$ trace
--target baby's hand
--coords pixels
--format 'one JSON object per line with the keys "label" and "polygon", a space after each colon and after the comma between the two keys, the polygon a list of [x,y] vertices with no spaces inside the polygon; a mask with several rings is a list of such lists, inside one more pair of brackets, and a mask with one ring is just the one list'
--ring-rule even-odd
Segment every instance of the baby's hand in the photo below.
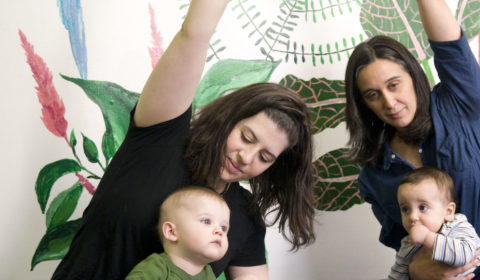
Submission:
{"label": "baby's hand", "polygon": [[416,244],[424,244],[425,240],[427,236],[430,232],[431,231],[424,226],[422,225],[415,225],[411,227],[409,234],[410,239],[411,243]]}

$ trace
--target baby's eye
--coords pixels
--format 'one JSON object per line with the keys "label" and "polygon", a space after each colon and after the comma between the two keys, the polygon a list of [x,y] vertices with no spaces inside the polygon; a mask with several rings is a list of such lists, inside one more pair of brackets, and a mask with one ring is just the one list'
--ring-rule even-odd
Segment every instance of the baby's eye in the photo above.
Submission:
{"label": "baby's eye", "polygon": [[201,221],[201,223],[208,225],[211,224],[211,220],[208,218],[202,218]]}
{"label": "baby's eye", "polygon": [[408,208],[406,207],[401,207],[400,209],[402,213],[407,213],[408,212]]}
{"label": "baby's eye", "polygon": [[424,205],[420,205],[422,206],[419,206],[420,211],[427,211],[429,209],[428,206]]}
{"label": "baby's eye", "polygon": [[221,226],[221,230],[226,233],[228,230],[228,226]]}

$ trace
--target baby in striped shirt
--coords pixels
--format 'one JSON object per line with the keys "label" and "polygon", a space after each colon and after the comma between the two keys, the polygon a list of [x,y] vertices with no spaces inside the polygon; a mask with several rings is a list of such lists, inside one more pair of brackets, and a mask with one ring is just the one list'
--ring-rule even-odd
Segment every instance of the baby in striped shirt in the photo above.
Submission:
{"label": "baby in striped shirt", "polygon": [[[395,263],[392,267],[388,279],[408,279],[409,265],[415,254],[422,246],[431,252],[433,260],[438,261],[454,266],[462,266],[472,261],[480,245],[480,240],[473,226],[469,223],[464,215],[459,213],[455,214],[456,204],[456,196],[453,182],[450,176],[445,172],[436,168],[428,167],[422,167],[411,172],[402,180],[398,188],[397,197],[401,213],[403,226],[409,234],[402,239],[401,247],[397,253]],[[473,269],[462,274],[465,275],[472,272]]]}

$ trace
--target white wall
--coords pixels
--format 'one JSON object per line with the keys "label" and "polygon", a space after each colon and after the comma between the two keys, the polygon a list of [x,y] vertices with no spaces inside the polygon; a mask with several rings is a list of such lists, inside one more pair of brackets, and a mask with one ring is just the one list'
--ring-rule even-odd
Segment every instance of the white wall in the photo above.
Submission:
{"label": "white wall", "polygon": [[[34,271],[29,271],[31,259],[39,241],[45,232],[45,217],[40,211],[34,191],[35,180],[40,169],[49,163],[64,158],[72,158],[71,152],[63,139],[54,136],[46,130],[40,119],[41,108],[35,93],[35,83],[19,40],[18,29],[22,30],[51,70],[55,87],[66,107],[65,118],[69,121],[68,132],[74,128],[78,136],[81,131],[99,144],[105,127],[99,110],[78,87],[62,79],[60,73],[74,77],[79,77],[71,51],[67,32],[62,24],[55,1],[17,0],[0,2],[0,33],[1,37],[0,62],[3,107],[0,116],[3,121],[0,143],[1,166],[0,211],[0,249],[0,279],[48,279],[59,262],[51,261],[38,264]],[[267,231],[267,243],[271,276],[273,280],[294,279],[378,279],[385,278],[394,259],[394,251],[377,243],[379,225],[371,213],[369,205],[356,205],[347,211],[318,213],[317,240],[314,245],[294,253],[288,251],[289,247],[274,227]],[[151,68],[148,50],[151,41],[147,0],[98,0],[94,1],[82,1],[87,47],[89,79],[116,82],[130,91],[140,92]],[[296,40],[306,45],[333,42],[363,32],[358,23],[359,5],[351,0],[352,13],[345,7],[343,15],[327,16],[324,21],[319,14],[317,23],[302,23],[295,34]],[[223,58],[257,59],[262,58],[237,21],[235,12],[228,8],[217,34],[228,48],[223,54]],[[341,61],[323,65],[283,63],[275,70],[271,81],[277,81],[286,74],[293,74],[307,80],[313,77],[323,77],[342,80],[346,60],[344,56]],[[179,10],[179,6],[187,1],[152,0],[156,21],[167,46],[180,24],[184,11]],[[316,154],[320,155],[332,149],[344,146],[346,142],[345,126],[341,125],[335,129],[326,131],[316,137]],[[276,15],[280,0],[259,0],[247,2],[256,6],[269,21]],[[78,218],[91,197],[85,191],[74,215]],[[53,193],[61,191],[59,182],[53,188]]]}

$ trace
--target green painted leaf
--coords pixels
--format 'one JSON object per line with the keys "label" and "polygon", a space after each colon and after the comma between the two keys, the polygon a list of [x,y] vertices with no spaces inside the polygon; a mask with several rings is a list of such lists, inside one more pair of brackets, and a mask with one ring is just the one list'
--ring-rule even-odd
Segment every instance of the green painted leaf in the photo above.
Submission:
{"label": "green painted leaf", "polygon": [[74,132],[73,128],[70,135],[70,144],[72,148],[73,149],[74,149],[77,143],[76,137],[74,133]]}
{"label": "green painted leaf", "polygon": [[83,146],[84,152],[87,158],[90,162],[95,163],[99,161],[98,158],[98,150],[94,142],[90,139],[84,135],[82,133],[83,139]]}
{"label": "green painted leaf", "polygon": [[361,24],[366,34],[370,37],[377,35],[385,35],[393,38],[399,41],[410,50],[410,51],[420,61],[430,58],[433,54],[430,48],[428,38],[423,28],[418,11],[418,7],[415,1],[387,0],[364,0],[361,8],[360,19]]}
{"label": "green painted leaf", "polygon": [[288,75],[282,79],[280,83],[298,93],[306,103],[310,110],[311,114],[311,118],[313,125],[313,134],[319,133],[327,128],[333,128],[345,120],[345,114],[346,96],[344,86],[344,81],[334,81],[323,78],[320,79],[316,78],[309,80],[302,80],[297,77],[292,75]]}
{"label": "green painted leaf", "polygon": [[58,226],[48,231],[42,238],[38,245],[31,262],[31,271],[39,263],[43,261],[52,260],[59,260],[63,258],[68,251],[70,245],[73,238],[75,234],[78,230],[81,223],[81,219],[77,219]]}
{"label": "green painted leaf", "polygon": [[461,26],[465,33],[466,37],[470,40],[477,36],[480,31],[480,0],[459,0],[457,6],[456,15],[457,21],[461,22]]}
{"label": "green painted leaf", "polygon": [[70,217],[74,211],[77,205],[79,199],[83,189],[81,182],[76,182],[73,186],[66,190],[62,192],[53,200],[48,209],[46,213],[46,221],[47,231],[53,228],[65,223]]}
{"label": "green painted leaf", "polygon": [[73,160],[69,159],[63,159],[49,164],[43,167],[38,174],[35,186],[35,190],[37,195],[37,199],[43,214],[45,211],[46,204],[50,195],[50,192],[53,185],[59,178],[67,174],[73,173],[81,171],[81,168],[77,162]]}
{"label": "green painted leaf", "polygon": [[109,160],[112,158],[116,151],[115,145],[111,131],[106,131],[103,136],[102,139],[102,149],[107,165],[108,165]]}
{"label": "green painted leaf", "polygon": [[315,186],[314,193],[317,210],[329,211],[346,210],[356,204],[364,203],[359,194],[357,178],[360,171],[360,166],[351,163],[345,155],[348,149],[342,148],[330,152],[324,155],[314,162],[314,180]]}
{"label": "green painted leaf", "polygon": [[139,94],[134,92],[129,91],[114,83],[103,81],[96,81],[73,78],[64,75],[60,75],[65,79],[74,83],[81,87],[86,94],[92,101],[98,105],[101,110],[104,119],[106,130],[103,136],[102,143],[102,150],[105,157],[108,160],[120,146],[126,134],[129,124],[130,116],[130,112],[133,108],[138,100]]}
{"label": "green painted leaf", "polygon": [[273,62],[262,60],[244,60],[226,59],[218,62],[211,67],[202,79],[197,89],[193,103],[194,108],[201,108],[213,100],[221,96],[228,91],[236,89],[257,82],[264,82],[269,80],[272,73],[279,64],[281,62]]}

